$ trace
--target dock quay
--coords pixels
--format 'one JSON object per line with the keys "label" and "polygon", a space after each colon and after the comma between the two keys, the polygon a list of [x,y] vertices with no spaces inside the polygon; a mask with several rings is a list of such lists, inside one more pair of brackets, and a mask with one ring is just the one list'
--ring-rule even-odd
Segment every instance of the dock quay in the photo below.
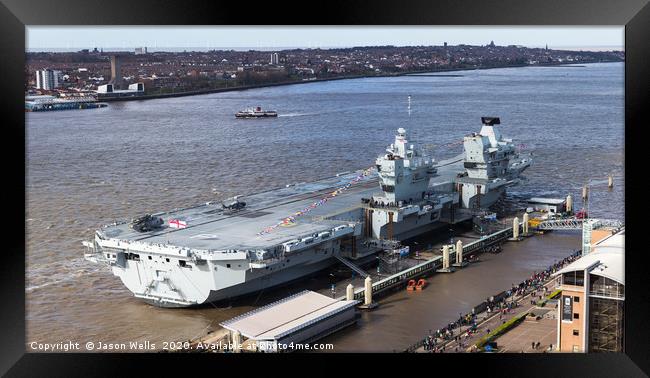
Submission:
{"label": "dock quay", "polygon": [[[223,352],[234,351],[235,342],[239,346],[239,350],[246,352],[256,351],[273,352],[285,352],[294,350],[278,350],[277,345],[286,344],[278,339],[262,339],[259,335],[245,329],[237,320],[244,318],[257,319],[271,335],[271,330],[282,327],[267,319],[254,314],[266,311],[285,301],[292,302],[293,297],[303,293],[299,293],[221,323],[221,328],[191,342],[191,350],[198,352]],[[366,284],[374,278],[375,282],[371,284],[371,298],[380,297],[404,286],[409,279],[424,277],[434,273],[438,269],[442,268],[444,263],[444,256],[436,255],[440,248],[436,247],[418,252],[419,258],[409,257],[406,262],[411,266],[397,273],[381,278],[381,275],[369,272],[342,257],[340,258],[342,266],[351,271],[355,277],[366,278],[362,282]],[[311,330],[313,326],[305,314],[286,316],[286,310],[282,317],[284,321],[279,323],[291,323],[314,336],[302,339],[313,343],[353,323],[357,317],[346,316],[346,321],[339,321],[336,327],[326,327],[325,331],[316,332]],[[357,307],[361,309],[373,309],[378,302],[366,299],[366,287],[361,287],[343,296],[333,296],[327,298],[328,290],[320,290],[319,299],[342,305],[353,303],[345,309]],[[462,247],[462,256],[467,256],[479,254],[490,247],[507,241],[512,235],[513,229],[507,228],[486,236],[480,237]],[[456,261],[456,253],[455,249],[449,252],[449,261]]]}
{"label": "dock quay", "polygon": [[[548,308],[543,308],[546,304],[555,301],[551,299],[559,285],[557,278],[549,274],[541,281],[524,281],[522,290],[511,290],[502,291],[476,306],[468,313],[406,348],[403,352],[412,353],[446,353],[492,351],[492,341],[503,334],[498,329],[510,322],[515,324],[526,320],[532,312],[536,317],[548,313]],[[549,272],[556,271],[580,257],[582,251],[578,250],[550,267]],[[537,352],[543,350],[533,350]]]}
{"label": "dock quay", "polygon": [[[374,279],[371,288],[373,297],[380,297],[405,286],[408,280],[416,277],[420,278],[434,273],[443,266],[443,256],[438,255],[440,249],[437,244],[432,247],[418,252],[418,258],[410,257],[404,260],[410,266],[397,273],[386,276],[372,272],[367,268],[363,268],[342,257],[340,267],[349,270],[357,279],[353,278],[350,282],[358,282],[365,283],[364,277]],[[247,340],[242,341],[242,332],[237,337],[233,331],[223,327],[239,318],[240,316],[222,323],[221,327],[197,338],[189,340],[190,346],[189,351],[196,352],[224,352],[233,351],[234,342],[238,341],[242,351],[258,351],[258,346],[253,338],[246,336]],[[477,255],[491,246],[497,245],[504,242],[512,236],[513,228],[500,230],[490,235],[479,237],[463,246],[462,256]],[[365,295],[366,289],[360,285],[357,289],[353,289],[353,297],[348,299],[348,295],[338,296],[328,288],[319,291],[320,295],[325,296],[330,293],[329,301],[341,303],[353,301],[360,308],[364,307],[366,299]],[[312,338],[312,343],[340,329],[340,327],[335,330],[319,334],[317,338]],[[452,250],[449,254],[449,261],[456,261],[456,251]],[[256,312],[274,304],[274,302],[264,307],[254,310],[241,316]],[[378,302],[373,302],[368,308],[372,309]],[[263,321],[267,327],[271,327],[270,323]],[[339,281],[339,285],[347,283]],[[177,352],[183,352],[189,350],[180,350]],[[462,240],[469,240],[465,236]]]}
{"label": "dock quay", "polygon": [[[377,295],[403,285],[410,279],[419,278],[444,268],[444,256],[437,256],[378,281],[372,284],[372,297]],[[475,254],[482,252],[485,248],[501,243],[512,237],[513,232],[513,228],[507,228],[481,238],[462,247],[462,255]],[[366,294],[365,288],[355,289],[352,300],[363,300]],[[449,259],[456,260],[456,251],[449,251]],[[340,297],[341,301],[346,297]],[[425,253],[430,251],[422,251]]]}
{"label": "dock quay", "polygon": [[[556,274],[564,267],[590,253],[590,242],[598,243],[612,235],[618,235],[624,227],[622,221],[591,219],[585,225],[598,225],[591,229],[587,238],[583,237],[583,249],[575,251],[565,258],[555,263],[539,273],[535,273],[517,286],[490,297],[467,313],[437,331],[405,349],[405,352],[502,352],[543,353],[556,351],[557,327],[557,297],[561,292],[560,277]],[[548,220],[546,229],[569,230],[582,230],[582,220],[576,222],[570,219]],[[574,226],[566,226],[565,223],[572,223]],[[500,344],[497,350],[497,340]]]}
{"label": "dock quay", "polygon": [[[362,310],[366,308],[371,310],[378,305],[382,307],[378,299],[385,295],[389,295],[404,288],[409,280],[429,277],[444,266],[445,255],[441,255],[444,245],[451,247],[448,251],[447,263],[451,266],[456,259],[455,245],[438,240],[433,246],[429,244],[424,250],[417,250],[401,262],[407,266],[392,274],[374,272],[372,268],[377,261],[373,260],[361,264],[357,261],[353,262],[341,256],[348,264],[342,261],[336,270],[337,276],[352,274],[352,278],[334,280],[331,289],[325,285],[320,288],[312,287],[311,289],[338,301],[355,300],[358,308]],[[518,232],[521,237],[516,240],[521,240],[525,237],[534,237],[542,234],[533,233],[534,228],[529,228],[527,233],[525,223],[517,223],[517,232],[514,228],[514,221],[516,213],[512,213],[499,221],[500,226],[513,225],[484,236],[469,234],[461,229],[459,234],[455,234],[454,239],[463,243],[461,257],[463,262],[468,263],[469,257],[476,257],[482,253],[499,252],[501,244],[513,240],[513,233]],[[481,321],[490,319],[486,311],[489,304],[487,300],[469,309],[476,314],[479,325],[487,325]],[[226,329],[220,329],[203,338],[204,341],[221,337],[222,342],[231,342],[232,336]],[[499,301],[507,297],[507,291],[503,291],[491,297],[491,301]],[[370,277],[370,304],[366,298],[366,285]],[[524,296],[515,300],[526,300]],[[410,242],[412,247],[419,244]],[[330,339],[326,334],[321,336]],[[427,290],[435,290],[435,288],[428,288]]]}

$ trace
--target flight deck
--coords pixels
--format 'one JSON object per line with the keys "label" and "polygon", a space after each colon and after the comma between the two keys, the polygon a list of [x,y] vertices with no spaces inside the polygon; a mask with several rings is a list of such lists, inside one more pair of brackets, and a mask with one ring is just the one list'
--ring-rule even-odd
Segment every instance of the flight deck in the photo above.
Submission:
{"label": "flight deck", "polygon": [[[358,173],[353,172],[308,183],[301,183],[244,197],[247,204],[244,209],[233,212],[223,211],[220,202],[204,204],[188,208],[153,214],[164,219],[165,225],[159,229],[142,233],[134,230],[126,222],[107,226],[100,231],[107,238],[130,242],[135,241],[163,245],[167,244],[203,250],[235,250],[264,248],[306,235],[321,232],[350,222],[345,220],[331,218],[337,214],[348,212],[361,207],[361,198],[368,198],[380,190],[375,173],[352,186],[346,191],[328,201],[324,206],[316,207],[306,215],[299,218],[290,226],[276,228],[272,233],[257,235],[261,230],[308,206],[333,190],[350,182]],[[438,175],[431,179],[431,185],[452,181],[458,172],[463,171],[462,163],[463,155],[459,155],[453,158],[441,161],[438,165]],[[169,226],[169,220],[179,220],[187,223],[185,228],[174,228]]]}

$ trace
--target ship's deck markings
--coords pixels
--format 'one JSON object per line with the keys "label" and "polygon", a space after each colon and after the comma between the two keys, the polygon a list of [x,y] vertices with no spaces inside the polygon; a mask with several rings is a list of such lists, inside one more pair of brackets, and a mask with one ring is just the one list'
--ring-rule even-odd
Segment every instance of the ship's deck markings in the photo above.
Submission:
{"label": "ship's deck markings", "polygon": [[272,214],[271,212],[261,211],[253,211],[255,212],[244,213],[240,215],[237,216],[239,216],[247,218],[256,218],[265,215]]}

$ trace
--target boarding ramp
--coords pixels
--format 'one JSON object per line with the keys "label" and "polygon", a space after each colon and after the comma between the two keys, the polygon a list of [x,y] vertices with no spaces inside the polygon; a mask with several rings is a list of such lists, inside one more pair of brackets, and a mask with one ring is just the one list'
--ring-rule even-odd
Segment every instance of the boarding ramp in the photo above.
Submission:
{"label": "boarding ramp", "polygon": [[356,272],[364,278],[369,276],[370,275],[345,258],[339,255],[335,255],[334,257],[342,263],[352,270]]}
{"label": "boarding ramp", "polygon": [[[572,218],[570,219],[562,219],[546,220],[539,223],[535,228],[538,230],[582,230],[585,219],[578,219]],[[623,222],[619,220],[609,219],[588,219],[592,224],[592,229],[596,229],[605,227],[620,228],[623,226]]]}

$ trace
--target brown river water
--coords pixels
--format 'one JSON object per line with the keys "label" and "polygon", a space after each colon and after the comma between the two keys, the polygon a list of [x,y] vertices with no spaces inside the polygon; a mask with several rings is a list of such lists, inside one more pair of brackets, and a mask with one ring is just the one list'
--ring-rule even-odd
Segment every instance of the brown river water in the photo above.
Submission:
{"label": "brown river water", "polygon": [[[509,197],[516,200],[532,196],[564,197],[571,192],[581,208],[580,189],[585,182],[591,182],[589,210],[594,217],[624,218],[623,63],[611,63],[571,67],[528,67],[459,72],[460,77],[408,77],[355,79],[165,99],[113,103],[103,109],[26,113],[26,230],[26,315],[28,343],[149,341],[160,346],[163,341],[187,340],[217,327],[219,322],[304,288],[319,290],[328,285],[328,278],[321,275],[233,302],[193,309],[160,309],[138,301],[107,268],[84,261],[81,240],[89,240],[100,225],[149,213],[276,188],[292,182],[312,180],[369,166],[391,141],[397,127],[405,127],[422,144],[438,145],[453,142],[470,132],[480,130],[480,116],[500,116],[504,135],[534,153],[535,163],[526,173],[527,181],[509,190]],[[322,341],[335,344],[335,351],[398,351],[484,300],[579,248],[579,233],[555,233],[507,244],[499,255],[484,255],[483,261],[453,274],[437,274],[430,278],[431,285],[421,293],[398,292],[382,298],[378,310],[362,314],[359,323]],[[280,111],[277,119],[235,120],[234,112],[255,105]],[[433,151],[438,160],[459,153],[459,147]],[[615,187],[608,191],[606,184],[608,174],[614,174]],[[406,114],[407,96],[412,95],[412,113]]]}

